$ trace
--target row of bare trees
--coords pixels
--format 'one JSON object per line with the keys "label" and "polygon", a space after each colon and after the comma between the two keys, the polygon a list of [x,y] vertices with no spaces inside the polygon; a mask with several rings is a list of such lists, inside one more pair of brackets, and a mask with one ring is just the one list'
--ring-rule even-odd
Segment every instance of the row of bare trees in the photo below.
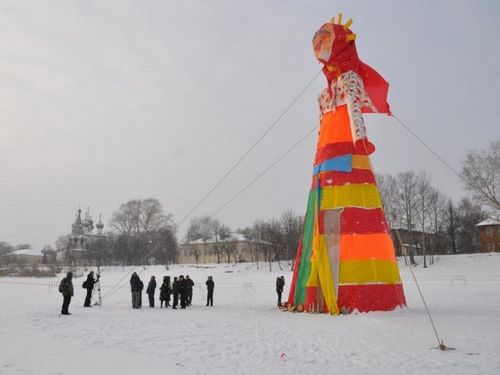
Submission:
{"label": "row of bare trees", "polygon": [[397,246],[403,245],[406,249],[411,263],[415,264],[415,252],[423,256],[424,267],[427,267],[427,255],[431,256],[430,261],[433,261],[432,255],[437,254],[474,252],[479,250],[479,237],[475,225],[485,218],[487,214],[480,205],[468,198],[461,199],[457,205],[443,193],[433,186],[429,175],[424,171],[406,171],[395,175],[387,174],[377,176],[377,180],[389,226],[396,232],[401,231],[405,234],[402,237],[404,244],[399,244],[398,236],[395,236]]}
{"label": "row of bare trees", "polygon": [[[279,219],[273,218],[269,220],[256,220],[253,225],[239,230],[247,240],[253,241],[263,256],[263,260],[268,262],[270,271],[272,270],[272,262],[277,261],[281,269],[280,260],[286,260],[293,261],[297,250],[303,227],[303,217],[297,215],[291,210],[285,210]],[[256,260],[258,265],[258,257]]]}
{"label": "row of bare trees", "polygon": [[[218,220],[214,219],[209,216],[203,216],[201,217],[196,217],[191,220],[185,236],[185,241],[186,245],[198,242],[206,243],[210,242],[212,245],[212,250],[216,255],[217,259],[217,263],[220,263],[224,257],[229,264],[232,257],[234,259],[234,253],[236,249],[233,242],[227,240],[231,238],[231,229],[226,225],[222,223]],[[195,262],[198,263],[201,250],[199,246],[192,246],[189,250],[195,258]]]}
{"label": "row of bare trees", "polygon": [[[251,244],[252,260],[258,265],[260,260],[268,262],[270,267],[272,267],[271,261],[290,260],[294,257],[302,230],[302,218],[298,216],[291,210],[285,210],[279,219],[257,220],[250,226],[235,231]],[[186,233],[185,240],[185,245],[197,261],[200,255],[201,247],[189,245],[201,242],[206,244],[210,242],[212,250],[217,255],[217,262],[225,261],[229,263],[231,259],[236,259],[234,241],[229,241],[232,237],[232,231],[228,226],[208,216],[192,218]]]}

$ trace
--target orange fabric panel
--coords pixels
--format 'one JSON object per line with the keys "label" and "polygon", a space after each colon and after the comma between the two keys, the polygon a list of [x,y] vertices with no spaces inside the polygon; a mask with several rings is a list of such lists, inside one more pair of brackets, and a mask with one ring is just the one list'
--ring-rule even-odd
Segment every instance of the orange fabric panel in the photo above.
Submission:
{"label": "orange fabric panel", "polygon": [[391,236],[386,233],[377,233],[375,234],[351,234],[341,235],[340,242],[340,260],[355,260],[374,259],[396,261],[394,247]]}
{"label": "orange fabric panel", "polygon": [[346,104],[336,108],[335,112],[328,112],[323,114],[319,136],[318,145],[318,149],[332,143],[347,142],[353,142],[349,116]]}

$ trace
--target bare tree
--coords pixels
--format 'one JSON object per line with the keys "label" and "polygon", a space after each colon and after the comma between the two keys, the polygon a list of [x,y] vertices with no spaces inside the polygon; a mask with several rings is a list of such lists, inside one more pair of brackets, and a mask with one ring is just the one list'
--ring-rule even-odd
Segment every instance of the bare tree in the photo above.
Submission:
{"label": "bare tree", "polygon": [[240,229],[238,232],[242,234],[247,241],[249,242],[251,250],[252,258],[252,262],[256,262],[256,268],[259,269],[259,257],[260,247],[258,244],[257,237],[258,235],[254,227],[245,227],[247,228]]}
{"label": "bare tree", "polygon": [[469,151],[465,159],[462,163],[462,171],[461,176],[464,182],[464,187],[473,194],[473,197],[486,206],[491,208],[500,214],[500,198],[498,190],[500,187],[500,139],[490,143],[488,151]]}
{"label": "bare tree", "polygon": [[451,199],[449,199],[447,204],[445,217],[447,221],[446,225],[446,229],[449,240],[452,247],[452,253],[457,255],[457,245],[458,221],[456,209]]}
{"label": "bare tree", "polygon": [[397,214],[398,209],[397,202],[397,195],[398,191],[397,182],[396,178],[390,174],[377,174],[376,176],[377,184],[381,197],[386,218],[387,221],[390,228],[395,228],[396,224]]}
{"label": "bare tree", "polygon": [[189,225],[185,236],[187,241],[202,240],[204,243],[213,238],[214,232],[214,221],[208,216],[204,216],[200,217],[195,217],[191,220]]}
{"label": "bare tree", "polygon": [[[416,185],[416,177],[415,172],[411,171],[398,173],[396,178],[397,182],[396,205],[398,213],[398,217],[401,224],[403,224],[409,234],[409,245],[408,243],[410,263],[416,265],[413,248],[414,246],[413,233],[417,212],[417,207],[418,203],[416,198],[417,194]],[[400,245],[404,247],[404,244]]]}
{"label": "bare tree", "polygon": [[444,217],[446,208],[446,198],[438,189],[432,188],[429,196],[430,206],[430,215],[432,238],[432,242],[430,258],[430,263],[433,264],[434,262],[434,254],[440,251],[441,243],[440,239],[443,228]]}
{"label": "bare tree", "polygon": [[[164,213],[160,202],[156,199],[149,198],[142,200],[137,199],[121,204],[119,208],[114,212],[110,221],[111,226],[118,234],[119,241],[115,246],[114,254],[120,254],[127,263],[133,262],[136,264],[144,262],[148,262],[150,257],[158,256],[158,249],[167,245],[164,242],[170,237],[161,235],[168,231],[171,237],[175,239],[176,227],[172,219],[172,215]],[[121,249],[116,249],[116,246],[121,246]]]}
{"label": "bare tree", "polygon": [[111,220],[111,227],[121,234],[132,235],[146,235],[162,228],[173,226],[172,215],[168,215],[164,214],[161,204],[157,199],[149,199],[140,200],[132,200],[122,204],[113,214]]}
{"label": "bare tree", "polygon": [[285,249],[286,254],[288,260],[292,260],[292,270],[293,268],[294,255],[298,248],[298,245],[300,241],[300,237],[302,233],[303,222],[301,217],[296,215],[292,210],[286,210],[282,213],[280,222],[286,248]]}
{"label": "bare tree", "polygon": [[254,224],[252,228],[256,236],[255,240],[257,245],[264,255],[264,259],[268,262],[270,271],[272,271],[272,261],[277,260],[281,269],[281,264],[279,263],[286,245],[285,246],[280,223],[275,219],[268,220],[270,221],[257,220]]}
{"label": "bare tree", "polygon": [[43,254],[42,263],[47,264],[55,264],[56,262],[56,252],[51,245],[46,245],[42,248],[41,253]]}
{"label": "bare tree", "polygon": [[423,257],[424,264],[424,268],[427,268],[427,253],[426,242],[426,227],[427,221],[431,214],[430,197],[432,190],[430,182],[430,177],[425,171],[421,171],[417,176],[416,180],[417,184],[416,189],[416,196],[417,204],[416,215],[420,225],[421,231],[421,245]]}
{"label": "bare tree", "polygon": [[485,219],[487,215],[483,210],[479,204],[474,202],[467,198],[462,198],[458,205],[458,242],[457,246],[461,252],[465,253],[472,252],[478,252],[480,248],[479,235],[476,224]]}
{"label": "bare tree", "polygon": [[[234,253],[236,249],[234,241],[231,241],[231,231],[229,227],[221,223],[216,230],[216,238],[221,241],[222,245],[222,251],[226,254],[227,258],[227,263],[231,263],[230,258]],[[219,257],[219,251],[218,254],[218,262],[220,262]]]}
{"label": "bare tree", "polygon": [[14,249],[14,247],[8,243],[3,241],[0,241],[0,255],[3,255],[12,252]]}
{"label": "bare tree", "polygon": [[[216,233],[221,224],[218,221],[213,219],[209,216],[204,216],[200,217],[195,217],[191,220],[186,233],[185,237],[186,245],[190,247],[191,255],[195,257],[195,262],[197,265],[201,250],[200,247],[190,243],[201,240],[205,244],[209,241],[215,239],[217,242],[217,237]],[[216,250],[219,260],[219,253],[220,251],[216,243]]]}

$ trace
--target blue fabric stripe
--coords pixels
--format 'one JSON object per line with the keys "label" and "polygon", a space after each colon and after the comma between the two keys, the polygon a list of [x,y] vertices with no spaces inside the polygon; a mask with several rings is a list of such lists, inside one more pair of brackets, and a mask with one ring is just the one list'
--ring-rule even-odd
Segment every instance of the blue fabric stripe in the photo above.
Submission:
{"label": "blue fabric stripe", "polygon": [[317,174],[321,172],[335,171],[342,172],[352,172],[352,154],[347,154],[349,155],[344,155],[330,159],[329,159],[318,165],[313,168],[313,175]]}

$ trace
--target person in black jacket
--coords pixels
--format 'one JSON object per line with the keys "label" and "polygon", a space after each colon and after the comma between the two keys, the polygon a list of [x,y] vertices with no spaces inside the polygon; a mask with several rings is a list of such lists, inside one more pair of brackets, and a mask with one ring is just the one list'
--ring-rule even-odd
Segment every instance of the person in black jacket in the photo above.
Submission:
{"label": "person in black jacket", "polygon": [[156,283],[155,276],[151,276],[150,283],[149,281],[148,286],[146,292],[148,294],[149,300],[149,306],[152,308],[154,308],[154,298],[155,290],[157,285]]}
{"label": "person in black jacket", "polygon": [[185,280],[183,275],[180,275],[179,278],[178,282],[180,299],[181,308],[184,309],[186,308],[187,304],[187,285],[186,280]]}
{"label": "person in black jacket", "polygon": [[170,295],[172,291],[170,279],[170,276],[166,276],[163,278],[163,282],[160,288],[160,300],[161,306],[160,304],[161,309],[163,306],[164,301],[165,303],[165,307],[168,308],[170,300]]}
{"label": "person in black jacket", "polygon": [[130,281],[132,296],[132,307],[137,309],[141,307],[142,305],[142,291],[144,286],[142,281],[140,279],[136,272],[134,272],[131,277]]}
{"label": "person in black jacket", "polygon": [[206,306],[213,306],[213,301],[214,283],[212,276],[209,276],[206,282],[207,290],[207,302]]}
{"label": "person in black jacket", "polygon": [[86,297],[84,303],[84,307],[92,307],[91,304],[92,293],[94,288],[94,284],[98,281],[98,279],[94,279],[94,272],[90,271],[87,277],[87,278],[83,284],[83,286],[86,290]]}
{"label": "person in black jacket", "polygon": [[177,277],[174,277],[174,280],[172,284],[173,303],[173,309],[176,309],[178,304],[179,294],[179,282]]}
{"label": "person in black jacket", "polygon": [[72,281],[72,276],[73,276],[71,272],[68,272],[66,277],[62,279],[62,280],[59,286],[59,291],[62,293],[63,297],[63,302],[61,312],[62,315],[70,315],[72,314],[68,312],[68,310],[72,296],[74,295],[74,291]]}
{"label": "person in black jacket", "polygon": [[191,305],[193,292],[194,283],[192,279],[190,279],[189,275],[186,275],[185,284],[186,282],[187,294],[187,306],[189,306]]}
{"label": "person in black jacket", "polygon": [[282,304],[281,300],[284,287],[285,283],[285,279],[284,276],[279,276],[281,277],[277,277],[276,282],[276,290],[278,297],[278,307],[282,308]]}

